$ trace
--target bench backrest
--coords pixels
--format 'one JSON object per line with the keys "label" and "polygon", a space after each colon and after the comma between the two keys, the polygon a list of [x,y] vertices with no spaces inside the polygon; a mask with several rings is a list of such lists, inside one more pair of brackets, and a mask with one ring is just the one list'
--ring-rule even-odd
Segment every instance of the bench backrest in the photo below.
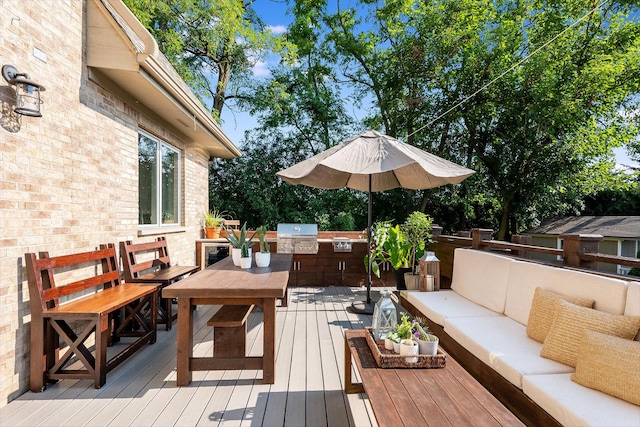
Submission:
{"label": "bench backrest", "polygon": [[[170,258],[168,253],[166,241],[165,237],[158,237],[155,241],[144,243],[138,243],[134,244],[130,241],[120,242],[120,254],[122,261],[125,279],[127,281],[131,281],[143,273],[149,270],[156,270],[162,268],[166,268],[171,266]],[[139,255],[143,258],[154,256],[144,261],[138,261]]]}
{"label": "bench backrest", "polygon": [[[48,309],[60,305],[59,299],[66,296],[94,288],[98,290],[120,285],[120,273],[114,244],[101,245],[99,250],[55,257],[49,257],[48,252],[39,252],[39,259],[35,253],[26,253],[25,258],[27,275],[31,302],[32,312],[42,313]],[[84,269],[91,272],[90,276],[59,286],[55,283],[55,269],[59,271],[80,271]]]}

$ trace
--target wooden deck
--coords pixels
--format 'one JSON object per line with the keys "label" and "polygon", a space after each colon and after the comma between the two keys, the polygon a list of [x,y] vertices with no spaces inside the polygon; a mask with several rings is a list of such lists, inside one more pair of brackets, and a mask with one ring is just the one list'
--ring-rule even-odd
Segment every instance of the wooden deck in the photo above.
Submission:
{"label": "wooden deck", "polygon": [[[0,409],[1,426],[298,426],[367,426],[377,424],[365,395],[343,393],[344,345],[343,330],[370,326],[371,316],[358,315],[347,311],[352,301],[366,299],[366,292],[363,288],[330,287],[326,288],[289,288],[289,307],[277,307],[277,360],[275,384],[267,385],[261,383],[262,371],[214,371],[194,372],[192,383],[186,387],[177,387],[175,383],[176,367],[176,328],[170,331],[158,330],[158,342],[147,347],[108,374],[106,385],[97,390],[89,380],[65,380],[50,386],[42,393],[26,393]],[[194,328],[195,356],[212,354],[213,331],[205,324],[219,306],[200,306],[196,312]],[[247,346],[249,354],[260,355],[262,351],[261,311],[254,312],[249,316]],[[373,298],[378,299],[378,292],[374,288]]]}

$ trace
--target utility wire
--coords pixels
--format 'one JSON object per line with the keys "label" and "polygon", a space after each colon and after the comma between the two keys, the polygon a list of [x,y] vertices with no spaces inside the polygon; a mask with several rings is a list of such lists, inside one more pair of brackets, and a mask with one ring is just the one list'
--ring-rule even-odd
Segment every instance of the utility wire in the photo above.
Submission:
{"label": "utility wire", "polygon": [[508,69],[461,101],[457,103],[440,115],[425,125],[406,136],[408,138],[436,122],[461,105],[467,102],[467,101],[493,84],[504,76],[512,71],[538,52],[546,47],[582,21],[588,16],[606,4],[610,0],[603,0],[603,1],[561,32],[523,58]]}

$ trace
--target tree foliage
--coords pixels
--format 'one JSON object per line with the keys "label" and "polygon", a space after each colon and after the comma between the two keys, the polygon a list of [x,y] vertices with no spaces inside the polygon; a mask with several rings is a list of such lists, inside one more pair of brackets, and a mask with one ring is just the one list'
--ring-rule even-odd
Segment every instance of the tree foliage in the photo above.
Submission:
{"label": "tree foliage", "polygon": [[248,96],[244,89],[252,77],[252,67],[270,53],[281,53],[294,56],[294,49],[281,38],[275,35],[263,23],[252,8],[252,1],[236,0],[123,0],[149,30],[158,42],[160,48],[184,79],[205,103],[211,105],[212,115],[218,119],[223,108],[228,101]]}
{"label": "tree foliage", "polygon": [[[312,2],[321,7],[320,20],[327,28],[322,40],[337,55],[337,65],[353,87],[358,99],[371,102],[366,123],[381,126],[386,133],[477,170],[477,176],[463,183],[460,192],[464,212],[494,215],[490,219],[501,239],[528,226],[538,217],[580,210],[583,196],[605,188],[624,184],[626,176],[613,173],[613,148],[630,144],[638,134],[638,128],[620,111],[635,111],[639,106],[631,95],[638,93],[640,78],[640,27],[637,21],[629,19],[629,12],[638,10],[629,3],[611,2],[594,9],[597,3],[572,0],[546,2],[534,1],[443,0],[432,2],[405,0],[359,3],[357,8],[336,10],[326,3]],[[443,201],[450,188],[422,193]],[[299,0],[295,3],[309,4],[309,0]],[[424,197],[421,206],[429,203]]]}
{"label": "tree foliage", "polygon": [[[292,186],[276,179],[274,173],[371,127],[477,171],[460,185],[421,191],[398,190],[373,194],[375,219],[401,222],[414,210],[428,212],[448,232],[475,227],[495,228],[502,239],[554,216],[581,213],[593,199],[606,200],[606,195],[638,192],[637,177],[615,171],[613,149],[626,146],[631,156],[640,157],[639,119],[640,103],[640,14],[637,1],[516,0],[361,0],[350,8],[325,0],[291,0],[294,19],[286,36],[288,53],[296,52],[296,60],[282,61],[267,80],[249,79],[249,53],[270,46],[274,51],[283,46],[263,32],[248,3],[228,2],[215,5],[195,0],[125,0],[151,15],[142,21],[152,30],[183,76],[204,93],[214,94],[224,83],[207,88],[207,77],[214,57],[194,55],[201,37],[213,42],[214,52],[228,52],[239,78],[233,91],[238,106],[259,119],[259,127],[247,134],[243,159],[216,161],[211,169],[211,203],[235,211],[239,218],[272,225],[285,221],[330,223],[340,213],[347,224],[352,216],[356,228],[365,227],[365,195],[350,190],[324,191]],[[256,37],[246,34],[247,44],[235,42],[245,29],[255,31]],[[193,41],[176,36],[189,34]]]}

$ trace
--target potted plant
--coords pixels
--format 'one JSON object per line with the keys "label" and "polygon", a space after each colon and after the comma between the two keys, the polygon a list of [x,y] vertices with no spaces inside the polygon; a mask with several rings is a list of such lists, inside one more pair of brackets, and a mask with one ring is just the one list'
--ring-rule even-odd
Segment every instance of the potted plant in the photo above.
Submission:
{"label": "potted plant", "polygon": [[[376,277],[380,278],[380,265],[388,260],[388,255],[385,249],[385,245],[389,235],[389,230],[391,227],[391,221],[378,221],[372,226],[371,237],[371,265],[372,273],[376,275]],[[365,270],[368,271],[369,267],[369,254],[364,256]]]}
{"label": "potted plant", "polygon": [[255,235],[255,231],[248,239],[247,236],[248,233],[246,228],[247,224],[245,222],[240,230],[230,229],[225,227],[226,233],[225,237],[232,247],[231,252],[233,264],[240,267],[241,250],[243,245],[245,245],[248,252],[248,257],[251,258],[251,241]]}
{"label": "potted plant", "polygon": [[436,355],[439,342],[438,336],[433,335],[428,326],[425,319],[418,317],[414,319],[413,326],[414,334],[418,343],[419,350],[419,354]]}
{"label": "potted plant", "polygon": [[247,269],[251,267],[251,249],[248,242],[245,242],[241,244],[240,253],[240,267],[244,269]]}
{"label": "potted plant", "polygon": [[403,356],[407,356],[404,360],[408,363],[416,363],[418,360],[417,355],[419,351],[418,343],[414,339],[413,331],[414,323],[409,318],[408,314],[403,313],[401,317],[401,322],[397,325],[396,332],[401,341],[400,342],[399,354]]}
{"label": "potted plant", "polygon": [[383,245],[384,251],[386,258],[394,269],[396,274],[396,286],[398,290],[402,290],[406,289],[404,278],[404,274],[411,271],[409,263],[409,251],[410,247],[400,226],[396,224],[396,226],[388,228],[388,233]]}
{"label": "potted plant", "polygon": [[256,265],[259,267],[268,267],[270,263],[270,246],[265,237],[266,235],[267,229],[264,225],[256,228],[256,234],[259,240],[259,251],[255,255]]}
{"label": "potted plant", "polygon": [[215,208],[209,211],[205,212],[203,216],[203,220],[205,232],[205,237],[208,239],[214,239],[220,237],[220,232],[225,221],[226,213]]}
{"label": "potted plant", "polygon": [[432,218],[422,212],[416,211],[408,216],[401,228],[404,240],[408,247],[408,267],[412,269],[405,274],[405,280],[406,288],[415,290],[419,288],[419,277],[416,268],[416,262],[422,255],[429,240],[432,236],[430,232],[431,228]]}

